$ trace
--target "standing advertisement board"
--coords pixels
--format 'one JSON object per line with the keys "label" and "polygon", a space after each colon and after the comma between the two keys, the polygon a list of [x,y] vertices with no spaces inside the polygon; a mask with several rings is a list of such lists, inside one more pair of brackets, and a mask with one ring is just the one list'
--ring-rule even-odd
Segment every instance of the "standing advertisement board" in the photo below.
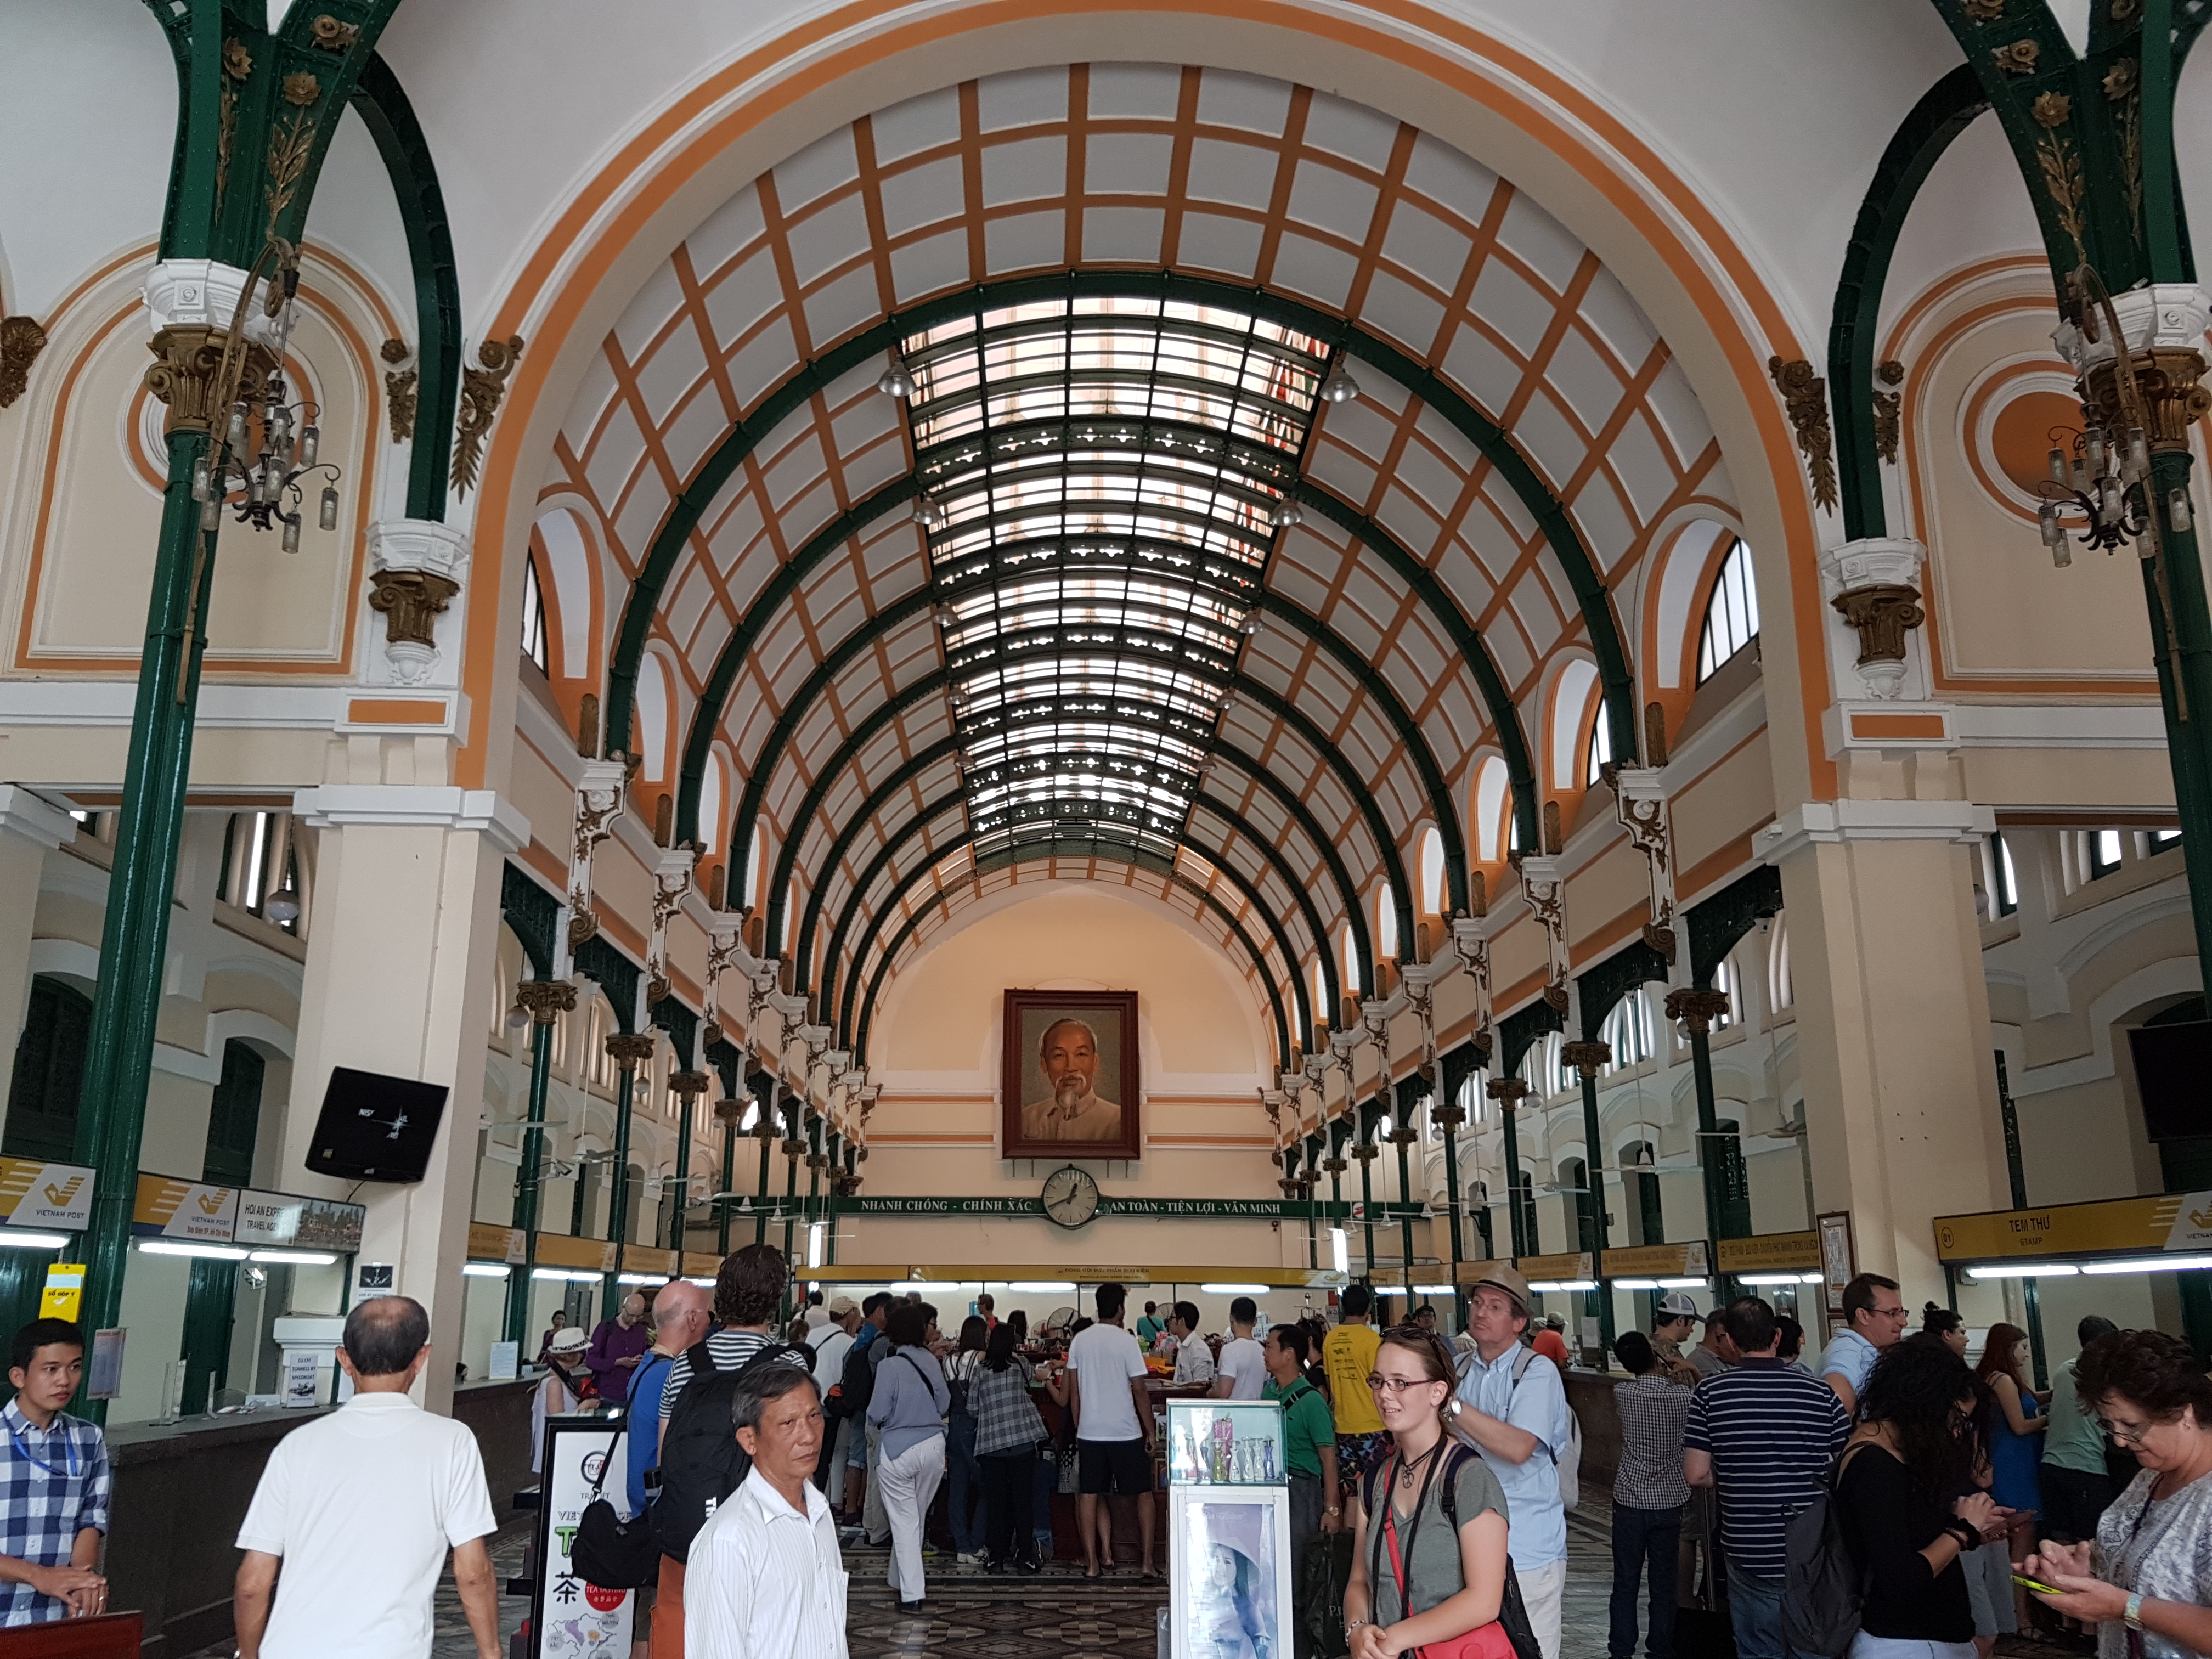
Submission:
{"label": "standing advertisement board", "polygon": [[538,1659],[582,1659],[586,1656],[621,1656],[630,1650],[635,1607],[632,1591],[589,1585],[572,1569],[571,1551],[583,1511],[596,1494],[611,1496],[619,1510],[626,1486],[626,1419],[586,1414],[548,1418],[535,1556],[538,1565],[532,1596],[531,1627]]}

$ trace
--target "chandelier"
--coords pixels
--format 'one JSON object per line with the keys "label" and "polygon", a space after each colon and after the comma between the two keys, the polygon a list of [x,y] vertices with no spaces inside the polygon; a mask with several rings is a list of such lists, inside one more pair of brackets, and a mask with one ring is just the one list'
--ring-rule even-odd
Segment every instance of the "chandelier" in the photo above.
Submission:
{"label": "chandelier", "polygon": [[[2076,531],[2082,544],[2109,553],[2151,533],[2149,493],[2151,463],[2148,438],[2142,427],[2133,424],[2118,438],[2099,424],[2084,431],[2059,427],[2051,431],[2050,478],[2039,483],[2040,537],[2057,568],[2070,565],[2069,532]],[[2186,532],[2193,522],[2185,489],[2175,489],[2166,494],[2167,522],[2176,532]],[[2079,525],[2067,522],[2070,514],[2079,514]]]}
{"label": "chandelier", "polygon": [[[222,441],[195,465],[191,494],[201,507],[200,524],[204,532],[217,530],[226,504],[234,509],[236,521],[262,531],[282,526],[282,550],[289,555],[300,551],[306,491],[301,480],[327,473],[319,500],[319,526],[325,532],[337,529],[339,467],[319,460],[319,407],[310,399],[292,404],[282,370],[296,313],[298,249],[272,236],[246,279],[231,332],[238,336],[257,276],[272,253],[277,264],[264,295],[263,308],[271,325],[267,346],[274,363],[256,399],[249,398],[242,364],[237,399],[230,404]],[[237,343],[234,338],[225,346],[225,368]],[[258,417],[258,453],[252,447]]]}

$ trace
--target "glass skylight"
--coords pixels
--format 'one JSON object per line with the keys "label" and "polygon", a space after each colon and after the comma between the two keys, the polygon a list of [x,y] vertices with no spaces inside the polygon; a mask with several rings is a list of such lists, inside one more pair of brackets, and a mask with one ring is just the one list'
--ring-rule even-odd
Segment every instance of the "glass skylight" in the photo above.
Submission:
{"label": "glass skylight", "polygon": [[919,476],[936,516],[929,538],[937,613],[949,668],[977,866],[1034,853],[1101,849],[1171,867],[1276,535],[1274,514],[1293,487],[1328,355],[1322,342],[1238,313],[1150,298],[1097,298],[1020,304],[949,322],[903,342],[902,356],[917,387],[908,404]]}

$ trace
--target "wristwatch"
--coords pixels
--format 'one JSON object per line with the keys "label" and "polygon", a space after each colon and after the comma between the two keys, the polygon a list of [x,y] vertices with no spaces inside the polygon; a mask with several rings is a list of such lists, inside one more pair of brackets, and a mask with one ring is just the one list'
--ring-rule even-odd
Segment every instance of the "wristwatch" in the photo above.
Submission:
{"label": "wristwatch", "polygon": [[1330,1516],[1339,1516],[1342,1514],[1341,1505],[1338,1506],[1331,1506],[1325,1509],[1324,1514]]}

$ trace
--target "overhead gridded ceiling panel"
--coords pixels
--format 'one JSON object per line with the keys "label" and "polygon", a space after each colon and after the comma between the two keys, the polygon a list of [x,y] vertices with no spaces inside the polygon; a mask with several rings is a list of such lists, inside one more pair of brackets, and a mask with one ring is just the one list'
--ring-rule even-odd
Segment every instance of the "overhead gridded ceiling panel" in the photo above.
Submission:
{"label": "overhead gridded ceiling panel", "polygon": [[1327,368],[1325,347],[1308,337],[1231,311],[1158,300],[1092,298],[1007,307],[948,323],[904,342],[909,414],[944,641],[966,768],[975,859],[981,866],[1036,850],[1109,847],[1156,866],[1171,863],[1237,659]]}

